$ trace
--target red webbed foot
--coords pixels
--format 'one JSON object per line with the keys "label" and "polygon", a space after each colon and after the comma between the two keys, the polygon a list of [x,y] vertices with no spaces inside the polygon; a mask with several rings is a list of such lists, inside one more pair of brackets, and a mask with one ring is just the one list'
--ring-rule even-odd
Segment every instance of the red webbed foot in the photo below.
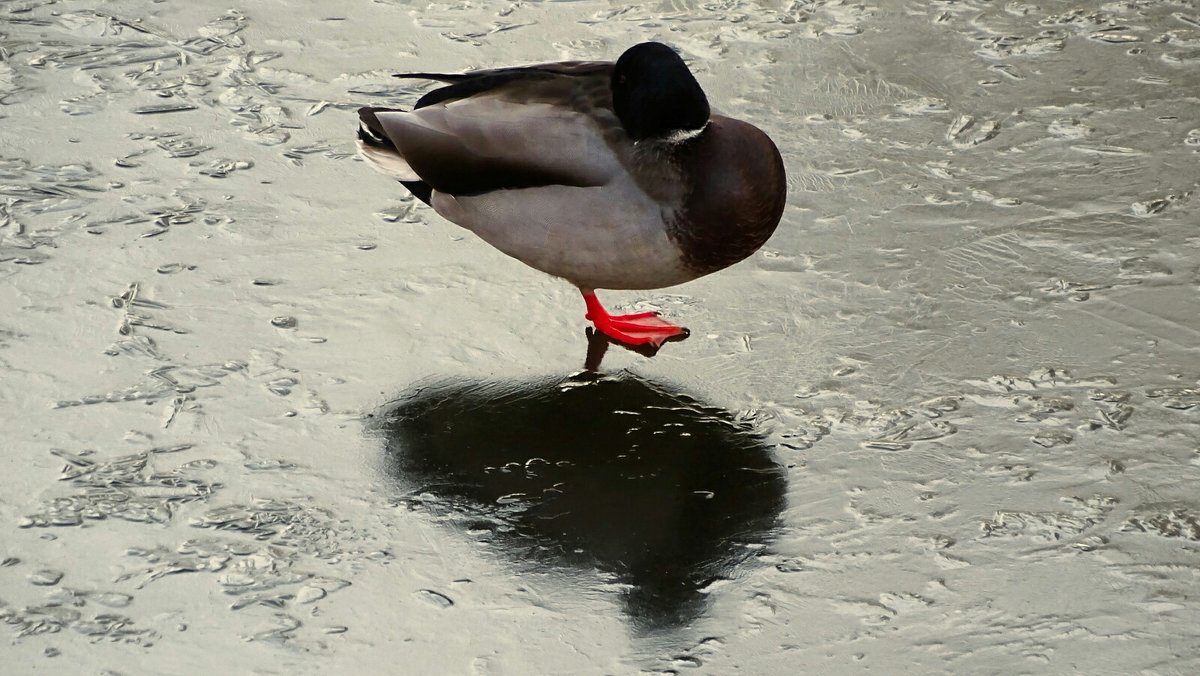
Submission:
{"label": "red webbed foot", "polygon": [[586,318],[593,322],[597,330],[616,341],[630,345],[651,345],[658,347],[671,338],[688,334],[688,329],[673,324],[661,318],[657,312],[644,312],[621,315],[611,315],[601,304],[593,292],[583,289],[583,294],[587,308]]}

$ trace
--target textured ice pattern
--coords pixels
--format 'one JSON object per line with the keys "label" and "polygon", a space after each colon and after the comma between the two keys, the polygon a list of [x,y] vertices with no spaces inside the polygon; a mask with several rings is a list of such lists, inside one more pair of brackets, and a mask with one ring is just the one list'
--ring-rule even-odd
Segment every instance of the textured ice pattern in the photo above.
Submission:
{"label": "textured ice pattern", "polygon": [[[833,0],[599,2],[192,2],[16,0],[0,3],[0,443],[0,644],[4,673],[650,673],[1195,674],[1200,664],[1200,14],[1195,0],[842,2]],[[570,287],[522,267],[445,222],[354,157],[354,110],[361,105],[410,105],[424,85],[389,74],[612,56],[648,38],[677,45],[721,112],[755,121],[776,139],[789,169],[789,206],[779,231],[760,254],[728,271],[672,290],[611,297],[613,304],[664,311],[693,330],[652,360],[610,349],[603,377],[575,377],[586,347],[582,305]]]}

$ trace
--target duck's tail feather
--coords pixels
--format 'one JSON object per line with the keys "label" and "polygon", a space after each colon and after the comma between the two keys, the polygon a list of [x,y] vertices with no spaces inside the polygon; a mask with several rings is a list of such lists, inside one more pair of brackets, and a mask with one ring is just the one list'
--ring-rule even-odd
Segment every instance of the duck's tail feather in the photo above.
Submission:
{"label": "duck's tail feather", "polygon": [[367,164],[380,173],[395,178],[419,199],[429,206],[432,196],[432,188],[419,177],[398,150],[395,144],[387,135],[377,116],[378,112],[402,112],[397,110],[377,107],[364,107],[359,110],[360,125],[358,131],[358,146],[359,154]]}

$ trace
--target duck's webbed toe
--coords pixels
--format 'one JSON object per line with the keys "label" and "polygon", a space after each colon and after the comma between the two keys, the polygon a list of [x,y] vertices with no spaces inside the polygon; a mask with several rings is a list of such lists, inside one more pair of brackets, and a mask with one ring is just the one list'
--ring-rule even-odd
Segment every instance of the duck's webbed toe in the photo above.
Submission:
{"label": "duck's webbed toe", "polygon": [[587,308],[586,318],[592,322],[598,330],[614,340],[629,345],[651,345],[658,347],[670,339],[681,336],[687,337],[689,331],[660,317],[658,312],[644,312],[620,315],[612,315],[602,306],[595,294],[584,291],[584,296]]}

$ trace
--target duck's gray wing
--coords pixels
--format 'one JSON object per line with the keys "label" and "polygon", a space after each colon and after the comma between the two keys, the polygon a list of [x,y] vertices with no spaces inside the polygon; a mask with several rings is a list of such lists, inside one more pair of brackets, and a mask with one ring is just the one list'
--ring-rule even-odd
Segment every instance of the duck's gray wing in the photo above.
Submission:
{"label": "duck's gray wing", "polygon": [[374,108],[360,110],[360,119],[371,132],[385,139],[417,178],[435,191],[456,195],[474,195],[496,190],[559,185],[585,187],[604,185],[622,168],[610,142],[621,130],[611,107],[607,69],[602,64],[589,66],[587,74],[564,74],[529,69],[501,69],[451,85],[448,89],[477,82],[477,78],[507,78],[504,82],[490,81],[488,87],[465,96],[462,90],[409,112]]}
{"label": "duck's gray wing", "polygon": [[472,71],[464,73],[432,73],[424,72],[394,74],[395,78],[412,79],[425,79],[449,83],[449,86],[437,88],[423,95],[414,107],[418,109],[432,105],[470,97],[495,89],[514,86],[520,83],[550,79],[556,76],[583,77],[599,75],[606,76],[610,74],[613,66],[612,62],[594,61],[570,61]]}

